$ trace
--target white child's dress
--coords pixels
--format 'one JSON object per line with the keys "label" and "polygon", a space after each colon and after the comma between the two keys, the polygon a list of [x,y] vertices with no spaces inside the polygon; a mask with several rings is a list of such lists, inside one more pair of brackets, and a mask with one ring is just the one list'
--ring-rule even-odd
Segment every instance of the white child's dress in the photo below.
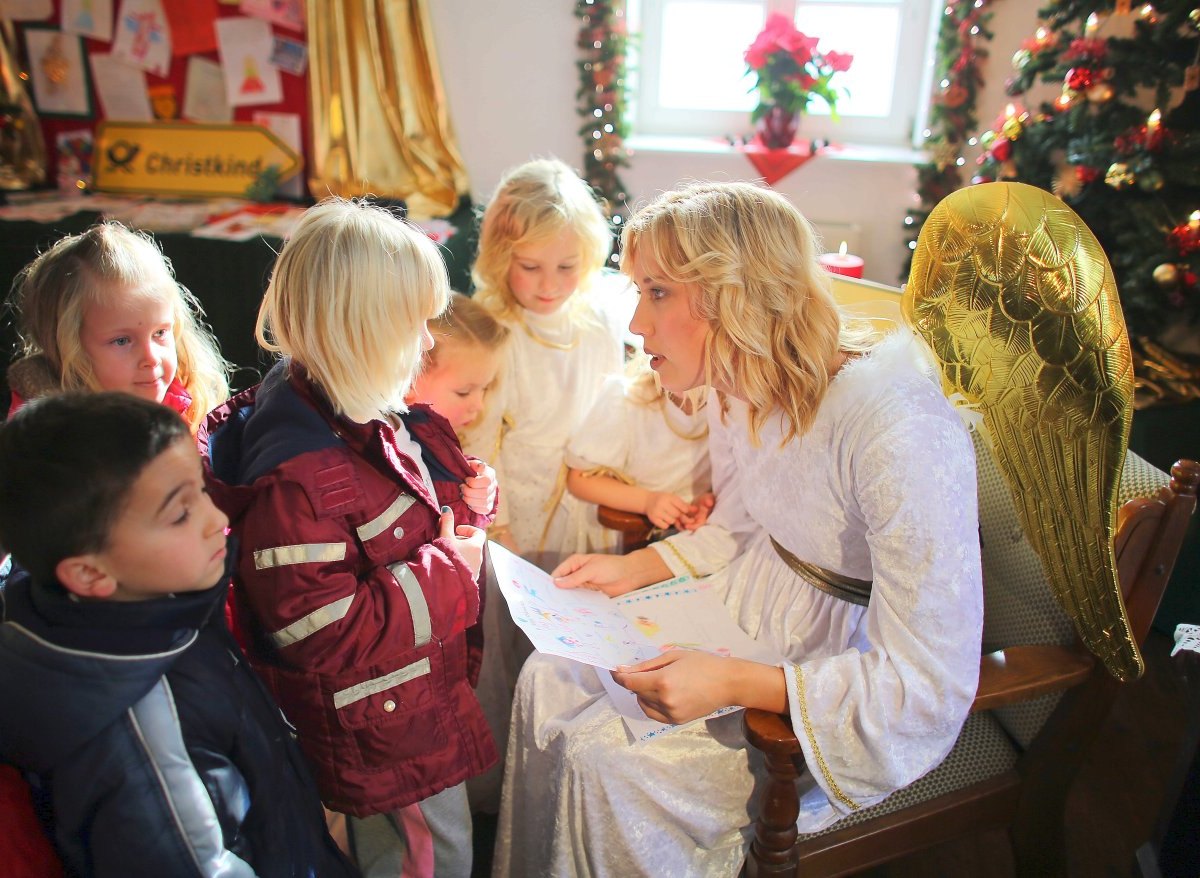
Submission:
{"label": "white child's dress", "polygon": [[592,506],[572,497],[565,489],[564,453],[569,437],[593,405],[607,377],[622,371],[624,352],[622,339],[625,328],[615,310],[601,307],[601,296],[617,294],[608,283],[591,295],[596,304],[584,318],[568,304],[552,315],[538,315],[523,309],[516,320],[499,318],[510,330],[511,338],[496,389],[488,398],[484,418],[467,432],[464,444],[468,451],[490,462],[496,469],[501,501],[494,527],[508,526],[523,556],[549,571],[571,553],[587,551],[605,538]]}
{"label": "white child's dress", "polygon": [[[688,413],[664,398],[647,404],[631,396],[630,379],[615,374],[607,380],[590,411],[571,437],[565,455],[567,466],[580,471],[606,470],[626,482],[652,491],[672,493],[689,502],[711,490],[712,478],[708,452],[707,417],[704,409]],[[610,535],[609,549],[615,542]]]}
{"label": "white child's dress", "polygon": [[[568,438],[595,401],[607,377],[623,370],[624,338],[633,301],[627,279],[607,273],[592,291],[585,315],[572,311],[572,301],[553,315],[538,315],[522,309],[518,320],[497,318],[510,329],[511,337],[495,391],[488,395],[484,417],[465,432],[463,449],[493,465],[501,499],[493,528],[508,526],[523,556],[549,571],[571,553],[602,549],[608,533],[596,520],[595,507],[578,500],[566,492],[564,454]],[[502,595],[489,578],[483,619],[484,663],[475,692],[502,753],[508,738],[510,709],[517,676],[532,647],[512,621]],[[469,781],[472,809],[495,813],[499,806],[501,766]]]}
{"label": "white child's dress", "polygon": [[[709,399],[710,446],[717,505],[707,526],[655,545],[672,572],[710,573],[743,630],[784,655],[789,707],[814,784],[801,791],[800,831],[813,831],[910,783],[937,765],[953,746],[976,692],[982,621],[982,593],[973,451],[969,435],[938,387],[916,364],[916,342],[903,332],[843,368],[832,382],[809,433],[781,448],[780,421],[768,418],[756,446],[748,435],[745,404],[732,400],[723,425],[716,395]],[[536,653],[525,665],[515,695],[494,871],[497,876],[734,876],[740,870],[751,829],[751,793],[765,775],[760,756],[749,754],[738,713],[691,725],[634,747],[591,666]],[[873,581],[868,607],[828,594],[793,572],[772,546],[770,536],[800,559],[845,577]]]}

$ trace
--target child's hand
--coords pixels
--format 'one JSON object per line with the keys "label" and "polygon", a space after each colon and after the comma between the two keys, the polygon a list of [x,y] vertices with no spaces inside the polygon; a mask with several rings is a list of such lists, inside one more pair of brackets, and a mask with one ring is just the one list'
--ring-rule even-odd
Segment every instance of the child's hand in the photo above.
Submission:
{"label": "child's hand", "polygon": [[478,576],[481,567],[486,536],[484,530],[467,525],[455,525],[453,510],[443,505],[440,523],[440,537],[451,540],[471,570],[474,577]]}
{"label": "child's hand", "polygon": [[740,660],[721,657],[708,652],[692,650],[672,650],[660,656],[632,665],[620,666],[612,672],[614,681],[635,694],[639,704],[648,717],[660,722],[681,723],[702,717],[730,703],[724,693],[726,688],[722,681],[729,678],[732,665]]}
{"label": "child's hand", "polygon": [[680,517],[679,527],[689,531],[694,531],[706,523],[708,517],[715,505],[715,495],[710,491],[698,497],[686,513]]}
{"label": "child's hand", "polygon": [[689,510],[689,504],[678,496],[665,492],[648,492],[643,512],[656,528],[664,529],[674,526],[681,516]]}
{"label": "child's hand", "polygon": [[483,461],[473,460],[471,465],[476,475],[465,480],[461,488],[462,497],[470,509],[478,514],[485,515],[491,513],[495,504],[497,485],[495,470]]}

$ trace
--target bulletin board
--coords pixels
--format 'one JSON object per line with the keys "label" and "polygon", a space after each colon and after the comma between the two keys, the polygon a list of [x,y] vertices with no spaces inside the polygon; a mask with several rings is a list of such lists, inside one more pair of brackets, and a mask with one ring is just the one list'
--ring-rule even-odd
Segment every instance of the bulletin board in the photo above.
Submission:
{"label": "bulletin board", "polygon": [[[69,185],[73,175],[83,175],[91,159],[89,141],[101,120],[263,124],[307,160],[309,149],[307,46],[303,0],[6,0],[0,5],[16,25],[16,54],[30,78],[27,82],[46,142],[48,185]],[[303,171],[282,185],[275,197],[303,199],[308,196]]]}

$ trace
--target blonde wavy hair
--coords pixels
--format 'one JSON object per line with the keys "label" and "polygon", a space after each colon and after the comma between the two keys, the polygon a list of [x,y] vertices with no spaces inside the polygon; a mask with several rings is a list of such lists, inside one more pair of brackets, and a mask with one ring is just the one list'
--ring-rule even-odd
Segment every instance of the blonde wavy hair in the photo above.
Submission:
{"label": "blonde wavy hair", "polygon": [[483,306],[469,297],[456,291],[451,291],[449,304],[443,313],[430,322],[430,330],[435,339],[436,345],[424,354],[422,370],[430,368],[439,362],[440,352],[449,345],[478,346],[492,353],[502,350],[511,336],[510,330],[502,324]]}
{"label": "blonde wavy hair", "polygon": [[11,304],[16,312],[22,355],[42,357],[57,378],[63,391],[103,391],[80,339],[86,308],[92,304],[112,305],[127,295],[140,300],[168,301],[172,308],[178,379],[193,400],[183,415],[194,433],[209,411],[228,399],[230,366],[220,354],[218,343],[203,321],[203,310],[194,295],[176,280],[171,263],[151,236],[111,220],[94,225],[82,233],[63,237],[24,268],[13,281]]}
{"label": "blonde wavy hair", "polygon": [[757,441],[759,430],[772,411],[779,410],[785,419],[784,443],[807,432],[831,380],[829,370],[839,351],[867,351],[878,338],[867,322],[845,321],[832,295],[829,277],[818,261],[817,241],[810,223],[789,201],[774,191],[746,183],[697,183],[663,195],[631,217],[623,233],[622,269],[627,272],[640,253],[653,260],[671,283],[698,285],[699,294],[693,301],[693,315],[709,324],[704,350],[706,384],[726,389],[749,405],[751,436]]}
{"label": "blonde wavy hair", "polygon": [[[520,308],[509,283],[509,273],[514,250],[525,245],[538,245],[554,238],[565,230],[571,230],[579,239],[582,271],[579,292],[586,294],[606,263],[612,250],[613,236],[608,222],[587,184],[567,164],[555,159],[537,159],[521,165],[505,174],[482,216],[478,253],[472,272],[475,289],[474,298],[498,316],[511,318],[519,314]],[[570,305],[581,306],[585,296],[573,296]]]}
{"label": "blonde wavy hair", "polygon": [[338,413],[360,424],[387,417],[390,412],[406,410],[403,400],[421,360],[422,325],[442,312],[450,299],[446,269],[436,246],[424,233],[384,209],[362,200],[330,197],[307,210],[280,252],[257,317],[256,338],[263,349],[286,356],[303,365]]}

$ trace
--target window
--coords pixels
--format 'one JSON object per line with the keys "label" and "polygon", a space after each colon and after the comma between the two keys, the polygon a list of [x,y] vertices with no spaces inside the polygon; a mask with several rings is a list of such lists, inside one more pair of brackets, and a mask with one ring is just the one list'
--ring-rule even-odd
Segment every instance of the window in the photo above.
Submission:
{"label": "window", "polygon": [[634,135],[740,136],[751,133],[749,114],[755,105],[754,77],[746,73],[743,55],[771,11],[791,15],[801,30],[820,39],[820,49],[853,53],[852,69],[835,77],[834,83],[851,91],[838,102],[839,122],[833,123],[823,101],[814,97],[802,123],[802,135],[863,143],[911,145],[916,120],[927,100],[927,51],[935,28],[933,0],[628,0],[629,28],[640,36],[634,43],[631,117]]}

